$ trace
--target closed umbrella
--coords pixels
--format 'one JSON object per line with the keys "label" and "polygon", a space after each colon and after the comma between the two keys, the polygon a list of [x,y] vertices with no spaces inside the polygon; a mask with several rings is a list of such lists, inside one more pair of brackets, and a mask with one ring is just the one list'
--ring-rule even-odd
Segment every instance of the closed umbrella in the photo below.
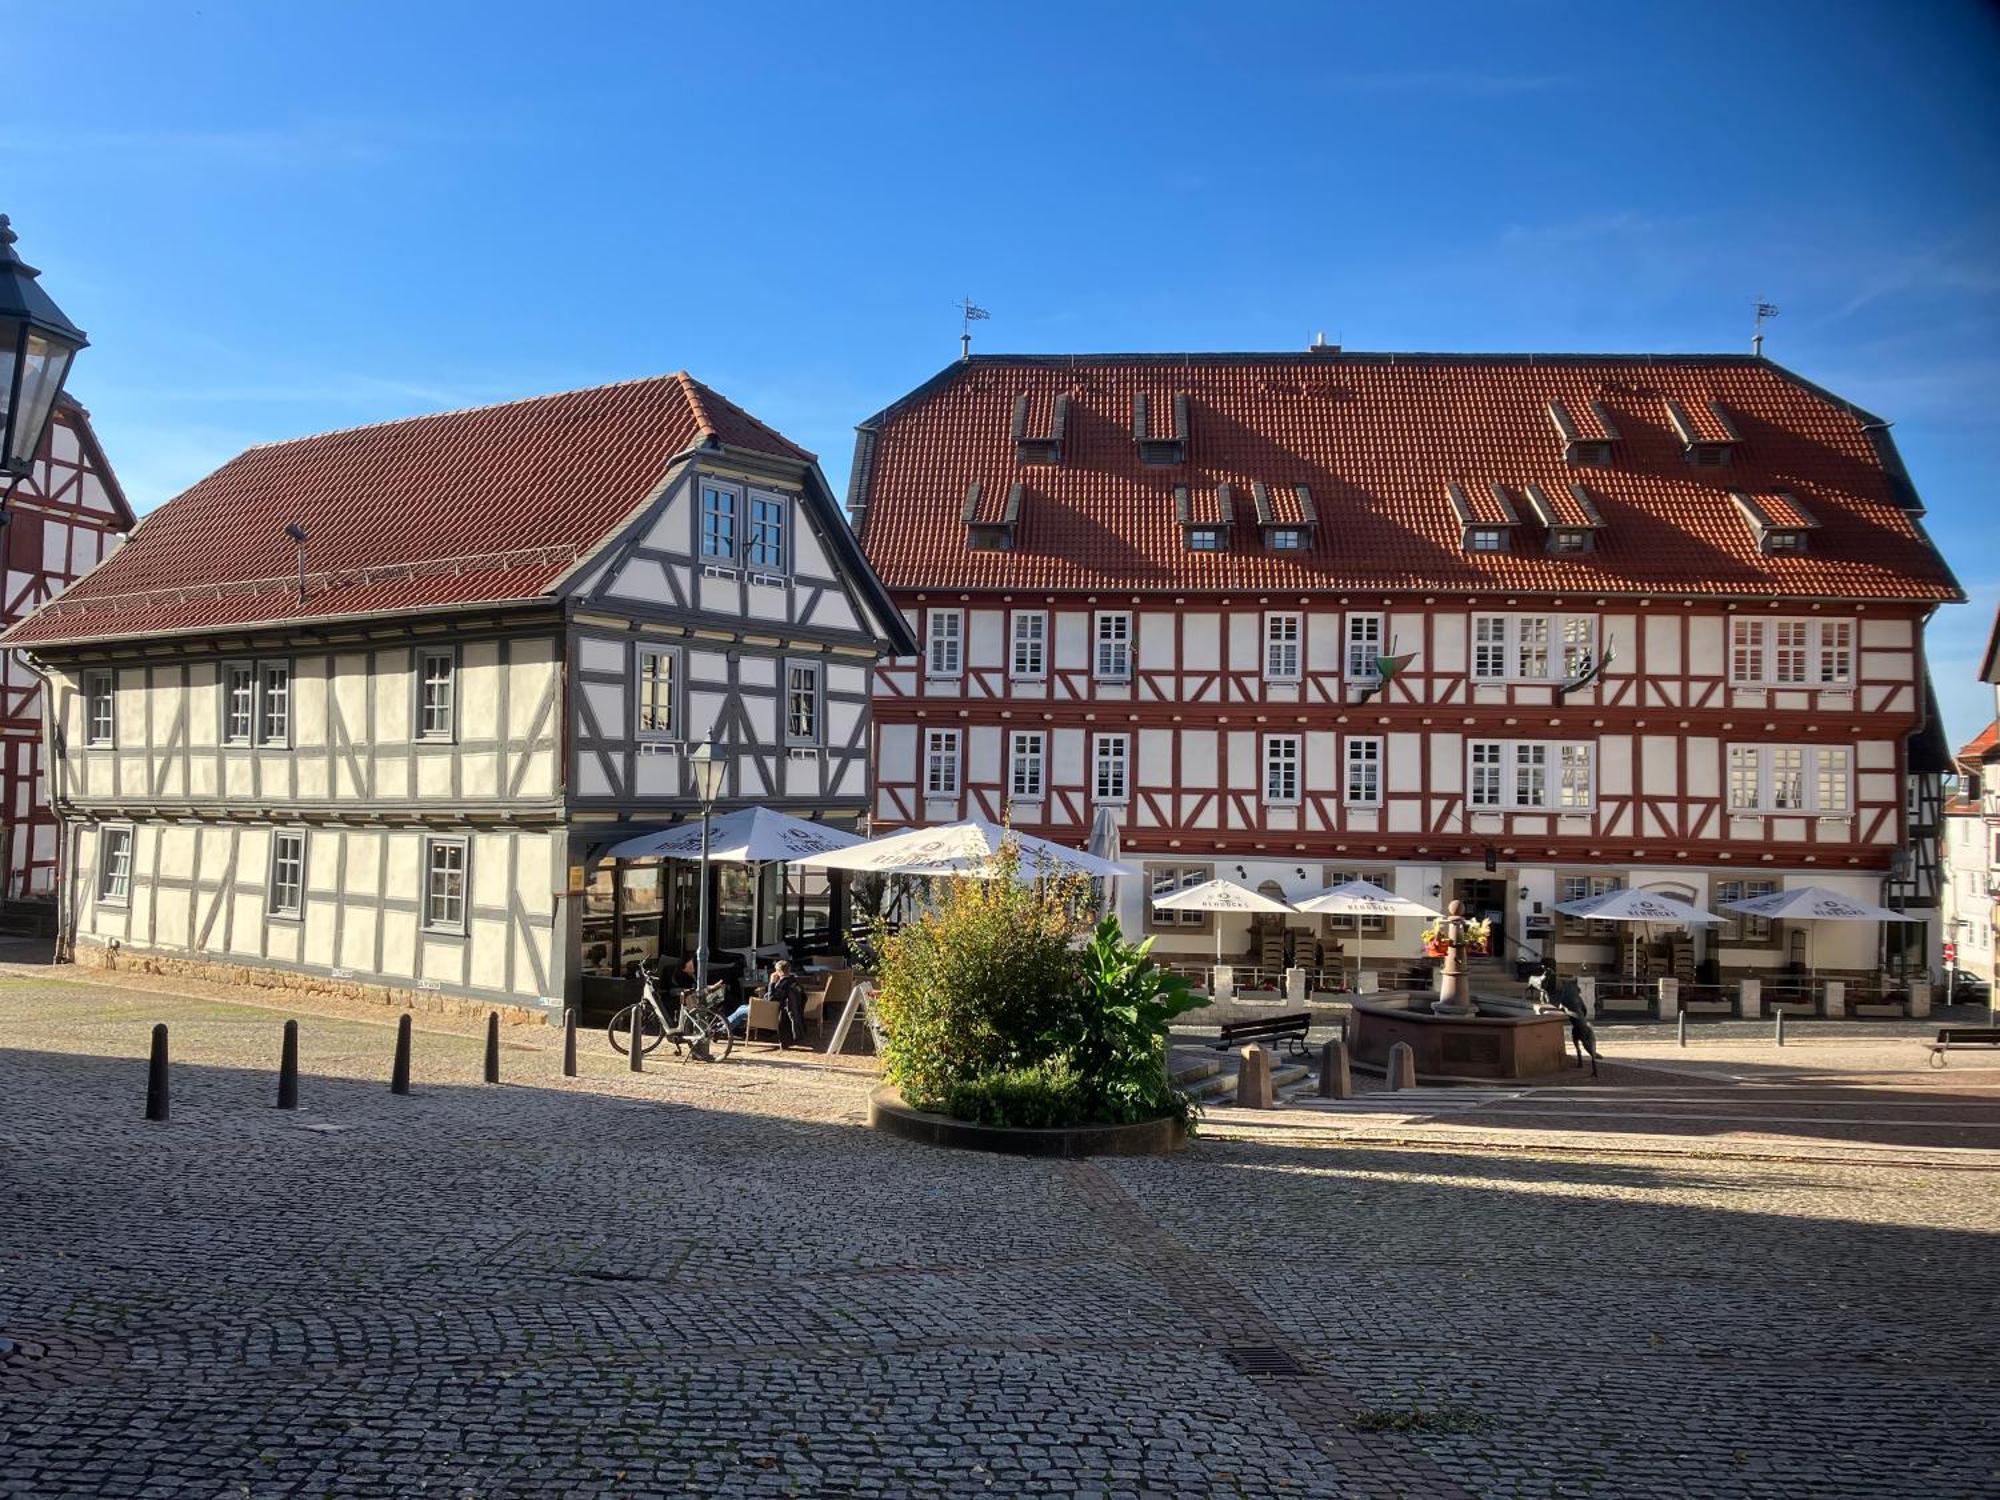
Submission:
{"label": "closed umbrella", "polygon": [[[1086,845],[1086,852],[1109,863],[1118,864],[1121,850],[1121,831],[1113,810],[1109,805],[1100,805],[1094,815],[1090,835]],[[1116,880],[1112,878],[1105,881],[1104,910],[1115,911],[1117,907]]]}
{"label": "closed umbrella", "polygon": [[1744,900],[1722,903],[1726,909],[1765,919],[1807,923],[1809,975],[1815,974],[1814,936],[1817,925],[1822,922],[1905,922],[1922,920],[1906,913],[1855,899],[1835,890],[1818,886],[1802,886]]}
{"label": "closed umbrella", "polygon": [[[1397,894],[1366,880],[1351,880],[1298,902],[1296,910],[1324,915],[1386,918],[1409,917],[1437,917],[1441,912],[1424,904]],[[1364,940],[1358,920],[1356,926],[1356,980],[1358,989],[1362,963],[1362,947]]]}
{"label": "closed umbrella", "polygon": [[991,859],[1006,842],[1019,849],[1021,875],[1026,879],[1072,875],[1101,878],[1138,873],[1125,865],[1012,830],[981,818],[951,824],[899,831],[849,847],[802,858],[796,862],[809,867],[904,875],[991,878]]}
{"label": "closed umbrella", "polygon": [[[1153,900],[1149,903],[1156,909],[1254,913],[1291,913],[1298,909],[1283,901],[1269,897],[1234,882],[1221,879],[1212,879]],[[1216,962],[1219,967],[1222,960],[1222,938],[1219,921],[1216,925]]]}

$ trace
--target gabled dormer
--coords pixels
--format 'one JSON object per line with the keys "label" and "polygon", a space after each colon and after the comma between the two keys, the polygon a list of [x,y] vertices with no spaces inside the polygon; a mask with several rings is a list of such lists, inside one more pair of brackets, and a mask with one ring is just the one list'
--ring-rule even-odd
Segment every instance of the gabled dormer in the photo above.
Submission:
{"label": "gabled dormer", "polygon": [[1619,433],[1608,412],[1601,403],[1593,401],[1574,414],[1561,399],[1551,399],[1547,404],[1547,412],[1560,440],[1564,463],[1578,467],[1608,467],[1613,460],[1615,447],[1619,440]]}
{"label": "gabled dormer", "polygon": [[1024,487],[1017,483],[1010,487],[1004,504],[996,511],[985,503],[983,488],[977,480],[968,485],[963,512],[967,533],[967,546],[969,550],[990,551],[1012,550],[1017,546],[1019,521]]}
{"label": "gabled dormer", "polygon": [[1057,394],[1043,415],[1045,422],[1037,422],[1030,396],[1023,392],[1016,397],[1013,410],[1011,432],[1017,462],[1025,465],[1052,466],[1061,462],[1069,405],[1067,394]]}
{"label": "gabled dormer", "polygon": [[1546,532],[1545,551],[1555,555],[1582,555],[1594,551],[1597,536],[1605,524],[1594,500],[1581,484],[1571,484],[1552,493],[1531,481],[1523,487],[1531,513]]}
{"label": "gabled dormer", "polygon": [[1514,532],[1520,524],[1520,517],[1504,487],[1494,480],[1483,491],[1475,487],[1469,491],[1456,482],[1447,484],[1448,500],[1460,527],[1462,549],[1469,554],[1489,554],[1511,551]]}
{"label": "gabled dormer", "polygon": [[1318,520],[1316,510],[1308,487],[1302,484],[1278,489],[1275,493],[1261,482],[1252,482],[1253,497],[1262,544],[1270,550],[1309,550],[1316,538]]}
{"label": "gabled dormer", "polygon": [[1762,552],[1777,555],[1803,554],[1809,550],[1808,535],[1821,524],[1788,492],[1767,492],[1752,494],[1732,490],[1731,497],[1750,528]]}
{"label": "gabled dormer", "polygon": [[1187,486],[1175,486],[1174,493],[1176,519],[1186,550],[1196,552],[1220,552],[1229,550],[1234,523],[1233,493],[1229,484],[1219,484],[1210,502],[1193,494]]}
{"label": "gabled dormer", "polygon": [[[1142,463],[1151,466],[1177,466],[1186,462],[1189,427],[1188,395],[1183,392],[1174,394],[1168,411],[1157,410],[1148,393],[1139,391],[1133,397],[1133,432]],[[1164,431],[1158,430],[1170,419],[1171,425]]]}
{"label": "gabled dormer", "polygon": [[1731,463],[1742,439],[1729,414],[1719,401],[1709,399],[1691,408],[1672,398],[1666,398],[1664,403],[1667,417],[1682,445],[1684,459],[1698,466],[1723,466]]}

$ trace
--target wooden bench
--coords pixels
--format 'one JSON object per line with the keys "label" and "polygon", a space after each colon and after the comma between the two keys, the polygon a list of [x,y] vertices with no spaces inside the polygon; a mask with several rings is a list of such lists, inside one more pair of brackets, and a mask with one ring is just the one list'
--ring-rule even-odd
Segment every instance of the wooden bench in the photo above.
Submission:
{"label": "wooden bench", "polygon": [[1938,1030],[1937,1038],[1930,1048],[1930,1060],[1932,1067],[1941,1069],[1946,1066],[1948,1051],[1963,1048],[2000,1048],[2000,1028],[1945,1027]]}
{"label": "wooden bench", "polygon": [[1303,1056],[1308,1052],[1306,1040],[1312,1018],[1309,1012],[1296,1013],[1222,1025],[1214,1047],[1218,1050],[1227,1050],[1243,1042],[1287,1039],[1292,1055]]}

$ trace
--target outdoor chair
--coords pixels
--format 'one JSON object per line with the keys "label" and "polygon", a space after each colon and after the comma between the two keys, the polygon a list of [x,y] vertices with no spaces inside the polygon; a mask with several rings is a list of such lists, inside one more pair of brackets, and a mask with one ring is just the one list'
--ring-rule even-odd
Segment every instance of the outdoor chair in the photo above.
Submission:
{"label": "outdoor chair", "polygon": [[836,1017],[845,1006],[853,990],[856,978],[851,970],[841,969],[831,974],[826,985],[808,994],[804,1009],[804,1019],[813,1027],[815,1038],[823,1034],[826,1015],[830,1010]]}
{"label": "outdoor chair", "polygon": [[781,1015],[780,1007],[776,1002],[763,997],[754,996],[749,999],[749,1013],[744,1026],[744,1038],[747,1043],[757,1031],[768,1031],[775,1041],[782,1037],[779,1030]]}

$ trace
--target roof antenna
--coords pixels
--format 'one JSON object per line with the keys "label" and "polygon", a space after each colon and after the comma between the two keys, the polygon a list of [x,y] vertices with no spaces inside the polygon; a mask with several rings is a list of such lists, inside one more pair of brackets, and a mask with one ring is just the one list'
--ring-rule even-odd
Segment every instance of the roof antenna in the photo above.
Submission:
{"label": "roof antenna", "polygon": [[1780,310],[1775,305],[1759,297],[1755,302],[1755,326],[1753,334],[1753,357],[1762,357],[1764,335],[1763,326],[1766,321],[1777,316]]}
{"label": "roof antenna", "polygon": [[976,305],[968,295],[959,304],[955,304],[962,316],[961,345],[961,359],[969,359],[971,338],[970,325],[973,321],[986,320],[991,316],[988,311]]}
{"label": "roof antenna", "polygon": [[293,541],[295,545],[298,573],[298,597],[301,604],[305,603],[307,597],[306,576],[306,544],[309,536],[304,529],[295,523],[289,523],[285,528],[284,534]]}

